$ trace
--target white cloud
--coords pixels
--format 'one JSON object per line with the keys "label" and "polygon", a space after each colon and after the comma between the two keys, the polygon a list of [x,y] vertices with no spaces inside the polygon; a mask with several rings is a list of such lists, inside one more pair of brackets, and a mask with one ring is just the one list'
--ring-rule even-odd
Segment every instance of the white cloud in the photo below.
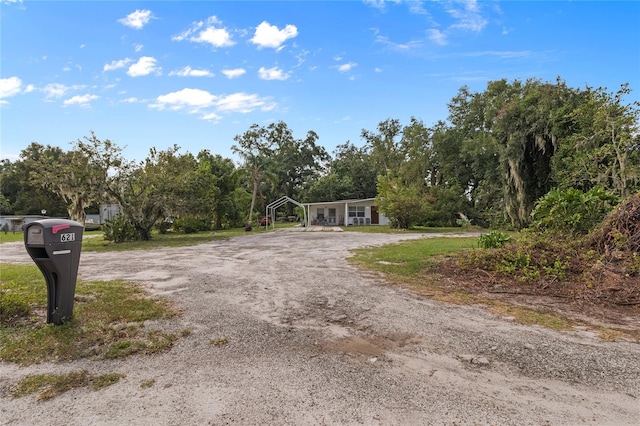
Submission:
{"label": "white cloud", "polygon": [[137,10],[123,18],[119,19],[118,22],[124,25],[138,30],[143,28],[150,20],[153,16],[151,10]]}
{"label": "white cloud", "polygon": [[255,94],[248,94],[241,92],[221,97],[216,103],[218,110],[223,111],[229,111],[243,113],[248,113],[254,110],[259,109],[263,111],[267,111],[272,110],[275,106],[275,104],[267,102],[266,98],[261,98]]}
{"label": "white cloud", "polygon": [[186,88],[181,90],[163,95],[157,97],[156,102],[149,105],[152,108],[160,110],[168,109],[176,111],[184,110],[190,113],[202,113],[201,119],[217,121],[220,118],[219,112],[226,112],[247,113],[259,109],[263,111],[268,111],[274,109],[276,104],[255,94],[249,94],[241,92],[223,96],[218,96],[204,90],[198,89]]}
{"label": "white cloud", "polygon": [[281,31],[275,25],[271,25],[264,20],[256,29],[254,36],[249,41],[259,46],[259,48],[268,47],[277,49],[288,39],[296,37],[298,34],[297,28],[293,25],[286,25]]}
{"label": "white cloud", "polygon": [[237,68],[233,69],[228,69],[220,71],[229,79],[232,79],[237,78],[245,74],[246,70],[242,68]]}
{"label": "white cloud", "polygon": [[110,71],[122,68],[129,64],[132,60],[129,58],[124,58],[126,59],[116,60],[108,64],[104,64],[103,71]]}
{"label": "white cloud", "polygon": [[398,5],[404,2],[408,6],[410,13],[423,15],[428,14],[424,7],[424,1],[422,0],[363,0],[364,3],[382,12],[386,12],[386,5],[389,3],[393,3],[394,5]]}
{"label": "white cloud", "polygon": [[353,62],[349,62],[349,63],[342,64],[337,66],[338,71],[343,73],[348,72],[357,65],[357,64]]}
{"label": "white cloud", "polygon": [[408,3],[410,13],[414,14],[423,15],[428,15],[428,11],[424,8],[424,4],[423,1],[410,1],[406,2]]}
{"label": "white cloud", "polygon": [[219,121],[222,117],[219,115],[215,113],[208,113],[201,116],[200,119],[208,121]]}
{"label": "white cloud", "polygon": [[36,87],[34,85],[30,84],[24,89],[24,93],[30,93],[36,90]]}
{"label": "white cloud", "polygon": [[[381,11],[384,11],[386,7],[386,3],[389,3],[389,1],[381,0],[363,0],[363,4],[364,3]],[[396,4],[400,2],[399,0],[392,0],[391,2]]]}
{"label": "white cloud", "polygon": [[87,94],[83,95],[77,95],[64,101],[63,104],[64,106],[77,105],[85,108],[90,106],[90,102],[99,98],[99,96]]}
{"label": "white cloud", "polygon": [[24,9],[23,2],[23,0],[2,0],[0,3],[4,4],[9,5],[17,4],[20,9]]}
{"label": "white cloud", "polygon": [[152,73],[160,74],[161,68],[157,66],[157,60],[152,57],[144,56],[139,59],[136,63],[131,65],[127,71],[127,75],[134,77],[144,76],[148,75]]}
{"label": "white cloud", "polygon": [[158,102],[149,106],[159,109],[163,109],[167,108],[177,110],[187,108],[191,109],[191,112],[197,112],[199,109],[212,106],[218,97],[206,91],[199,89],[186,88],[179,91],[169,93],[165,95],[158,96],[156,100]]}
{"label": "white cloud", "polygon": [[215,47],[228,47],[234,45],[235,43],[231,38],[229,31],[226,28],[219,26],[223,23],[215,16],[210,16],[205,23],[201,21],[193,23],[191,27],[180,34],[172,37],[172,40],[177,41],[189,40],[190,41],[200,43],[208,43]]}
{"label": "white cloud", "polygon": [[46,94],[46,99],[62,97],[70,88],[62,84],[56,83],[52,83],[45,86],[42,90]]}
{"label": "white cloud", "polygon": [[374,70],[374,72],[378,73],[382,73],[383,71],[383,69],[379,67],[375,67]]}
{"label": "white cloud", "polygon": [[140,44],[135,44],[133,45],[134,49],[135,52],[139,52],[143,49],[144,45]]}
{"label": "white cloud", "polygon": [[485,57],[483,56],[492,57],[498,57],[502,59],[514,59],[529,58],[532,56],[533,52],[526,50],[520,51],[475,51],[460,55],[466,57]]}
{"label": "white cloud", "polygon": [[203,69],[193,69],[188,65],[181,69],[177,71],[173,71],[169,73],[169,76],[181,76],[186,77],[184,76],[203,77],[210,77],[214,75],[214,74],[207,70]]}
{"label": "white cloud", "polygon": [[447,40],[446,35],[437,29],[430,29],[427,31],[428,37],[428,39],[439,45],[443,46],[447,44]]}
{"label": "white cloud", "polygon": [[230,46],[235,44],[231,39],[230,35],[226,29],[220,28],[209,27],[200,33],[198,37],[192,39],[192,41],[208,43],[216,47],[221,47]]}
{"label": "white cloud", "polygon": [[123,99],[119,102],[126,103],[135,103],[142,102],[142,101],[135,97],[128,97],[130,98]]}
{"label": "white cloud", "polygon": [[417,40],[413,40],[406,43],[396,43],[389,40],[388,37],[378,35],[375,39],[376,42],[386,45],[390,49],[402,52],[406,52],[419,49],[423,47],[423,42]]}
{"label": "white cloud", "polygon": [[351,116],[347,115],[339,119],[333,121],[334,125],[335,124],[343,122],[350,122],[352,120]]}
{"label": "white cloud", "polygon": [[[446,11],[453,17],[459,21],[455,24],[451,27],[476,32],[482,31],[488,22],[482,15],[476,0],[467,0],[457,3],[450,3],[450,5]],[[456,8],[460,4],[464,6],[461,8]]]}
{"label": "white cloud", "polygon": [[295,55],[296,58],[298,62],[297,63],[295,67],[299,67],[306,61],[306,57],[309,53],[308,51],[304,50],[299,53]]}
{"label": "white cloud", "polygon": [[[22,82],[20,78],[13,76],[15,77],[11,77],[4,79],[0,79],[0,99],[2,99],[13,96],[17,94],[21,91]],[[6,101],[2,102],[5,103]]]}
{"label": "white cloud", "polygon": [[267,69],[262,66],[258,71],[259,78],[265,80],[284,80],[289,79],[290,75],[282,70],[276,67],[271,68]]}

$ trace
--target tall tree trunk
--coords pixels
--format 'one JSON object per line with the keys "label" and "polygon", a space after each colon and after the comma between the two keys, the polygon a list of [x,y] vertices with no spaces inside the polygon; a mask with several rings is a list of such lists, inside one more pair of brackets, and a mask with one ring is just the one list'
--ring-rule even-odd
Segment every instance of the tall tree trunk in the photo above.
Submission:
{"label": "tall tree trunk", "polygon": [[253,212],[255,205],[259,183],[259,171],[257,167],[254,167],[253,172],[252,170],[253,178],[253,188],[252,199],[250,207],[250,211],[249,216],[248,223],[252,223]]}

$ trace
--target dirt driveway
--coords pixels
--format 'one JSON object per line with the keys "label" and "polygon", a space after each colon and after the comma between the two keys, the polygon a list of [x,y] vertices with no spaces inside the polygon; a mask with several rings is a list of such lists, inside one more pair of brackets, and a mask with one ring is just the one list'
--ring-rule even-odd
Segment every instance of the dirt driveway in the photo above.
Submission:
{"label": "dirt driveway", "polygon": [[[86,360],[61,364],[44,364],[23,368],[7,363],[0,364],[0,425],[224,425],[304,425],[308,424],[423,425],[512,425],[637,425],[640,418],[640,345],[628,342],[607,343],[582,330],[560,333],[534,327],[522,326],[474,307],[446,305],[421,298],[402,288],[387,285],[380,277],[359,271],[345,262],[349,249],[429,236],[374,234],[348,232],[297,232],[275,231],[190,247],[104,254],[82,253],[80,276],[87,281],[121,278],[147,285],[153,293],[162,294],[185,311],[181,317],[171,320],[171,330],[192,330],[167,353],[116,360]],[[97,374],[117,372],[127,376],[117,384],[98,391],[79,388],[47,401],[36,401],[34,397],[12,398],[6,394],[11,385],[28,374],[84,370]],[[30,262],[21,244],[3,244],[0,250],[1,262]],[[226,345],[211,345],[212,340],[226,338]]]}

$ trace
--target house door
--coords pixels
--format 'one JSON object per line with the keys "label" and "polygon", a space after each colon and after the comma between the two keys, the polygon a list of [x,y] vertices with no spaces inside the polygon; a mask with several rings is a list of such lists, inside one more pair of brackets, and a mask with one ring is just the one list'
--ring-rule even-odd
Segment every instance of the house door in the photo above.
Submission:
{"label": "house door", "polygon": [[379,217],[377,209],[377,206],[371,206],[371,223],[372,225],[376,225],[379,224]]}

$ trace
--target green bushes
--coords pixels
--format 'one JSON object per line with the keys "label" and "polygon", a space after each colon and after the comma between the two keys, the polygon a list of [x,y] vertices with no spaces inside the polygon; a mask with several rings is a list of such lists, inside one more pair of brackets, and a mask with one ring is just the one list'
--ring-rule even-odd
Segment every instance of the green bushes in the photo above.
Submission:
{"label": "green bushes", "polygon": [[[104,239],[108,241],[112,241],[116,243],[139,241],[143,239],[135,228],[133,224],[122,216],[118,215],[113,219],[105,223],[104,230]],[[186,234],[191,234],[203,231],[208,231],[211,227],[208,219],[191,216],[184,216],[186,217],[177,218],[172,221],[163,220],[154,225],[160,234],[166,234],[171,229],[178,232],[182,232]]]}
{"label": "green bushes", "polygon": [[490,233],[481,235],[478,238],[478,246],[481,248],[500,248],[505,244],[510,241],[511,238],[507,235],[501,232],[497,231],[491,231]]}
{"label": "green bushes", "polygon": [[536,232],[542,233],[553,232],[567,234],[572,236],[585,235],[595,228],[604,218],[620,201],[618,197],[608,193],[601,187],[595,187],[585,193],[572,187],[564,190],[553,189],[539,200],[532,214],[533,223],[531,228]]}
{"label": "green bushes", "polygon": [[104,225],[104,239],[108,241],[112,241],[116,243],[135,241],[140,239],[139,235],[132,223],[121,215],[117,215],[111,220],[106,221]]}
{"label": "green bushes", "polygon": [[556,241],[548,235],[527,234],[513,242],[508,236],[494,230],[492,233],[481,236],[483,243],[479,238],[479,245],[484,248],[489,248],[493,250],[477,250],[460,258],[458,266],[464,270],[468,270],[476,268],[491,272],[495,272],[503,276],[508,276],[520,282],[532,283],[540,281],[545,283],[554,282],[561,282],[566,279],[569,272],[577,266],[571,262],[580,262],[580,256],[577,245],[569,241]]}
{"label": "green bushes", "polygon": [[210,230],[210,225],[207,219],[200,218],[193,216],[184,216],[186,217],[176,218],[173,223],[173,226],[176,231],[181,231],[187,234],[195,233],[201,231],[205,231]]}

